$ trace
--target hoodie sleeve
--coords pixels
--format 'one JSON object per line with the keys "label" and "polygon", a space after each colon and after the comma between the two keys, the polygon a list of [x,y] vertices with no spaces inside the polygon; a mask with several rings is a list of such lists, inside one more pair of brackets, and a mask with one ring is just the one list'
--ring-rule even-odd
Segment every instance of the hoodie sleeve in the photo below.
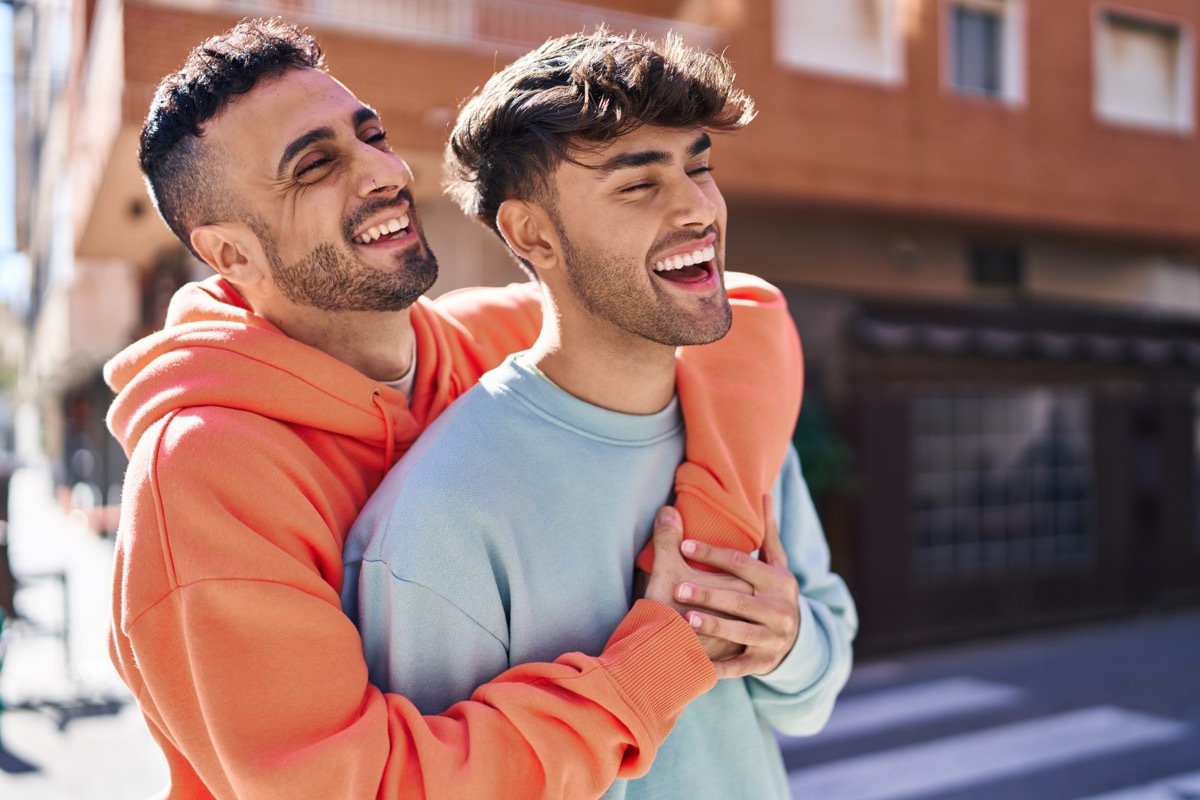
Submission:
{"label": "hoodie sleeve", "polygon": [[119,671],[133,690],[170,767],[171,797],[408,798],[486,797],[505,786],[506,797],[552,798],[598,796],[614,778],[642,774],[684,705],[714,684],[712,667],[682,617],[662,604],[640,601],[597,659],[571,653],[552,663],[528,664],[504,673],[442,716],[423,716],[405,699],[370,686],[357,631],[340,609],[341,527],[356,509],[311,476],[326,469],[300,435],[253,413],[206,407],[172,413],[148,430],[133,452],[127,475],[117,556],[111,651]]}
{"label": "hoodie sleeve", "polygon": [[[748,274],[726,272],[725,280],[733,315],[732,329],[722,340],[706,345],[680,348],[677,357],[677,388],[687,428],[686,461],[677,469],[675,489],[686,536],[751,552],[759,546],[765,526],[760,499],[773,488],[779,464],[784,460],[798,418],[803,384],[803,364],[799,338],[781,292],[769,283]],[[448,293],[437,301],[438,306],[456,320],[466,333],[467,349],[483,354],[483,360],[494,366],[510,353],[531,347],[540,326],[540,298],[535,284],[528,283],[499,288],[466,289]],[[653,550],[648,545],[638,558],[638,567],[651,570]]]}
{"label": "hoodie sleeve", "polygon": [[[799,412],[803,383],[803,367],[799,338],[783,297],[777,288],[755,277],[739,273],[725,273],[733,316],[731,331],[721,340],[707,345],[680,348],[677,358],[677,389],[687,429],[686,460],[675,471],[676,506],[683,517],[685,536],[749,552],[760,546],[766,525],[762,515],[762,496],[772,491],[778,469],[788,450]],[[638,557],[638,567],[650,572],[654,551],[649,545]]]}

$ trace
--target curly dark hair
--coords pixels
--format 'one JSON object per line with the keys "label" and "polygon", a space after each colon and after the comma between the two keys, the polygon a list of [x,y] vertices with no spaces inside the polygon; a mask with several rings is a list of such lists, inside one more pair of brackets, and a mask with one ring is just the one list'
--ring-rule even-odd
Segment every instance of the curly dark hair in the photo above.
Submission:
{"label": "curly dark hair", "polygon": [[701,128],[719,133],[738,129],[752,121],[755,112],[752,98],[733,86],[734,72],[726,57],[690,48],[672,34],[660,44],[643,37],[614,34],[602,27],[591,34],[578,33],[550,40],[494,75],[461,109],[446,149],[447,192],[463,211],[498,232],[496,214],[505,199],[552,200],[551,175],[563,161],[577,162],[577,154],[598,148],[644,124],[672,128]]}
{"label": "curly dark hair", "polygon": [[159,83],[140,135],[139,161],[153,202],[168,226],[191,252],[190,233],[197,226],[233,216],[228,189],[219,166],[219,153],[204,141],[204,125],[224,110],[234,97],[250,92],[262,78],[276,77],[292,69],[325,69],[322,51],[313,36],[279,18],[244,20],[228,31],[210,38],[193,49],[178,72],[168,75]]}

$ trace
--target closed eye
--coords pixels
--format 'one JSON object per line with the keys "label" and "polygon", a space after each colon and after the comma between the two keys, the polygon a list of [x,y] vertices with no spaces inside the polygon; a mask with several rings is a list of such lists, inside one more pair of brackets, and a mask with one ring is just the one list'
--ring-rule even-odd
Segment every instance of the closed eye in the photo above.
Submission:
{"label": "closed eye", "polygon": [[332,159],[326,156],[320,156],[310,161],[303,162],[298,169],[296,173],[297,178],[302,177],[316,169],[318,169],[332,163]]}

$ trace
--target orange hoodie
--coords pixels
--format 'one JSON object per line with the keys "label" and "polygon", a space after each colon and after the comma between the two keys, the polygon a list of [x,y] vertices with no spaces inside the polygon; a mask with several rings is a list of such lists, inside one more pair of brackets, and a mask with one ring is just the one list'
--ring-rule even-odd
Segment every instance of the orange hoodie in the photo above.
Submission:
{"label": "orange hoodie", "polygon": [[[422,300],[411,309],[419,356],[412,402],[322,352],[301,344],[251,312],[227,283],[215,278],[183,288],[173,301],[165,330],[131,345],[106,366],[106,378],[117,393],[108,424],[129,455],[115,567],[111,653],[166,757],[172,778],[168,797],[411,798],[506,796],[558,798],[598,796],[614,778],[642,775],[685,704],[713,685],[714,671],[680,615],[660,603],[639,600],[598,658],[569,653],[552,664],[529,664],[510,670],[443,715],[423,717],[404,698],[380,692],[368,683],[358,633],[340,610],[342,540],[370,493],[431,420],[509,352],[531,345],[539,323],[536,290],[526,286],[454,294],[442,307]],[[799,348],[779,294],[764,283],[732,276],[736,332],[719,345],[683,349],[679,364],[679,393],[689,430],[688,461],[678,472],[679,502],[688,534],[753,547],[760,529],[757,499],[773,482],[798,410]]]}

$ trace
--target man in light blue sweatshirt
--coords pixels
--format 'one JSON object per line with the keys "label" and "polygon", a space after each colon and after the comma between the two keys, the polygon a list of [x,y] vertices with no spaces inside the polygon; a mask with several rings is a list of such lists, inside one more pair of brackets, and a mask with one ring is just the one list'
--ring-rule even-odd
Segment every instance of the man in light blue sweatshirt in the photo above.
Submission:
{"label": "man in light blue sweatshirt", "polygon": [[[464,209],[494,229],[542,286],[544,329],[531,351],[511,357],[444,413],[385,480],[360,516],[345,546],[347,566],[343,605],[361,629],[372,682],[407,696],[425,713],[439,713],[515,663],[552,659],[566,651],[599,652],[636,594],[635,558],[647,543],[661,505],[670,502],[674,470],[683,458],[685,433],[675,393],[674,348],[716,341],[729,329],[730,309],[723,285],[726,208],[710,169],[711,134],[737,130],[754,116],[751,100],[732,86],[732,71],[724,58],[691,50],[673,38],[660,45],[603,31],[555,39],[498,73],[462,110],[447,150],[454,195]],[[778,468],[773,517],[758,558],[687,541],[680,548],[692,560],[722,568],[744,583],[685,567],[675,597],[698,632],[727,646],[717,686],[686,709],[645,777],[612,785],[605,798],[787,798],[783,761],[771,729],[806,734],[822,727],[849,673],[857,616],[843,581],[830,571],[827,545],[793,450]],[[677,539],[655,539],[658,558],[676,557]]]}

